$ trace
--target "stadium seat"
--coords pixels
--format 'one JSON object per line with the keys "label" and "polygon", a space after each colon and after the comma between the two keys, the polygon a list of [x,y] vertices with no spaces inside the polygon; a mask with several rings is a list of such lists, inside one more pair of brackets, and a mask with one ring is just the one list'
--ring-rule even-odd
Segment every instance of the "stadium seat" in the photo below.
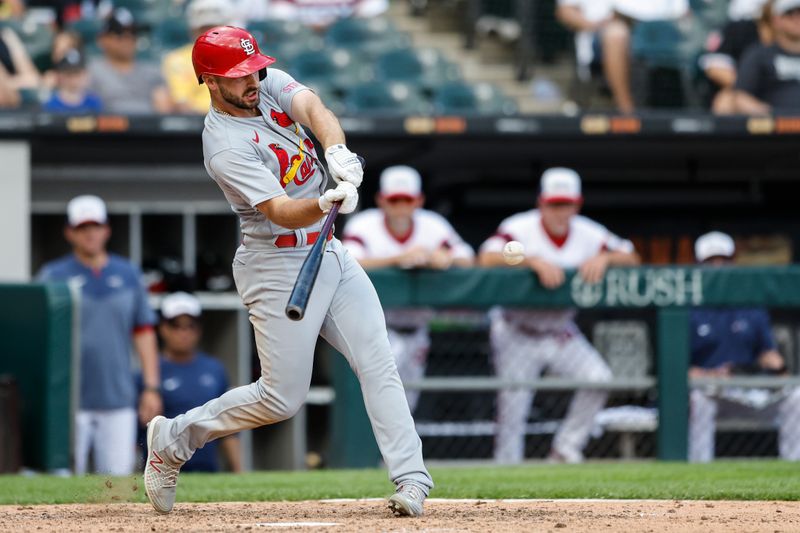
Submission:
{"label": "stadium seat", "polygon": [[274,20],[264,20],[262,21],[252,21],[248,23],[247,28],[254,36],[259,44],[262,53],[272,56],[281,61],[288,62],[301,53],[313,50],[322,50],[324,41],[310,29],[300,23]]}
{"label": "stadium seat", "polygon": [[162,19],[168,16],[171,2],[166,2],[159,0],[113,0],[113,4],[115,8],[124,8],[130,11],[138,23],[152,28],[158,25]]}
{"label": "stadium seat", "polygon": [[68,24],[66,29],[79,35],[85,47],[91,47],[96,41],[96,35],[100,32],[102,25],[102,21],[97,19],[79,19]]}
{"label": "stadium seat", "polygon": [[[697,59],[702,52],[707,32],[697,18],[689,17],[675,21],[655,21],[639,22],[634,26],[631,43],[634,70],[638,69],[644,72],[632,72],[633,87],[646,87],[646,96],[638,95],[637,100],[648,100],[651,105],[659,106],[659,101],[664,101],[666,106],[671,107],[687,106],[692,107],[699,107],[699,97],[694,83],[698,75]],[[654,93],[663,82],[649,83],[648,77],[654,72],[662,74],[665,70],[676,72],[679,79],[678,90],[679,94],[676,102],[672,102]],[[637,80],[637,75],[645,77]]]}
{"label": "stadium seat", "polygon": [[344,104],[341,99],[336,93],[332,87],[326,84],[316,83],[306,83],[305,85],[315,92],[323,102],[334,114],[339,115],[344,111]]}
{"label": "stadium seat", "polygon": [[496,87],[488,83],[477,83],[471,84],[463,82],[451,82],[442,86],[436,91],[433,99],[434,111],[441,114],[514,114],[517,110],[516,103]]}
{"label": "stadium seat", "polygon": [[445,83],[461,79],[458,67],[445,59],[438,50],[430,48],[417,49],[405,48],[387,52],[379,56],[376,61],[376,78],[385,81],[394,81],[418,84],[428,91],[432,91]]}
{"label": "stadium seat", "polygon": [[41,71],[51,68],[51,52],[53,44],[54,35],[53,30],[49,25],[40,23],[33,19],[29,18],[22,20],[9,20],[3,21],[3,26],[10,27],[18,36],[22,42],[28,54],[35,65]]}
{"label": "stadium seat", "polygon": [[308,51],[297,54],[288,64],[290,73],[302,83],[329,85],[336,90],[344,90],[368,79],[370,75],[369,65],[357,64],[347,50],[330,50]]}
{"label": "stadium seat", "polygon": [[153,28],[151,36],[153,44],[165,50],[173,49],[182,46],[191,42],[191,37],[187,22],[185,17],[170,17],[161,21]]}
{"label": "stadium seat", "polygon": [[19,89],[19,94],[21,99],[19,108],[22,110],[33,111],[38,110],[41,103],[39,92],[39,89]]}
{"label": "stadium seat", "polygon": [[702,23],[708,29],[721,29],[728,20],[728,0],[689,0],[690,8],[692,12]]}
{"label": "stadium seat", "polygon": [[427,114],[430,110],[430,105],[413,85],[398,82],[390,83],[375,81],[353,87],[347,94],[344,101],[346,110],[353,114],[368,114],[372,113],[383,114],[399,113],[404,114]]}
{"label": "stadium seat", "polygon": [[354,18],[344,18],[335,23],[326,31],[325,40],[329,45],[339,48],[343,48],[370,56],[374,56],[392,49],[410,46],[410,40],[407,35],[399,32],[387,19],[381,18],[366,19]]}

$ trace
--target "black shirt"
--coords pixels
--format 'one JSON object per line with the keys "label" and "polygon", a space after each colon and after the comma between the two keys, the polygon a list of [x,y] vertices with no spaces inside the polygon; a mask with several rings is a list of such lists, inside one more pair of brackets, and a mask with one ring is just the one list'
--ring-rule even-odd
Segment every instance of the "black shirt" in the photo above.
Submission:
{"label": "black shirt", "polygon": [[744,54],[740,62],[737,74],[736,88],[745,92],[777,109],[800,109],[800,54],[795,54],[784,51],[777,45],[766,46],[762,45],[757,45],[749,48]]}
{"label": "black shirt", "polygon": [[757,23],[752,20],[741,20],[730,22],[726,24],[722,31],[722,39],[719,47],[715,53],[725,55],[729,57],[734,61],[734,65],[738,63],[743,55],[747,48],[754,44],[760,43],[760,37]]}

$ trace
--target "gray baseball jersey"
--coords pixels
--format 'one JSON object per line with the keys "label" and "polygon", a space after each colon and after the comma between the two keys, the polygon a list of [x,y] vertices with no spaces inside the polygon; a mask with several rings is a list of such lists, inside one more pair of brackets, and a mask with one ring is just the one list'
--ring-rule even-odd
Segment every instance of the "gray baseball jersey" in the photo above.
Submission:
{"label": "gray baseball jersey", "polygon": [[[314,145],[301,126],[291,118],[291,103],[294,96],[307,88],[282,71],[269,68],[267,78],[260,83],[260,116],[243,118],[224,115],[212,108],[206,116],[203,134],[204,163],[208,173],[218,184],[241,221],[241,228],[247,244],[248,239],[266,240],[292,231],[269,221],[256,207],[260,203],[284,194],[292,198],[318,198],[324,190],[326,182],[325,168],[320,164]],[[322,224],[321,220],[305,229],[310,232],[318,231]]]}
{"label": "gray baseball jersey", "polygon": [[[324,254],[318,276],[303,321],[291,321],[283,313],[296,277],[309,249],[303,234],[319,230],[322,221],[292,232],[268,220],[255,206],[269,199],[288,193],[291,198],[317,198],[325,188],[326,176],[307,135],[289,114],[293,96],[306,88],[281,71],[270,69],[266,79],[261,82],[260,118],[241,118],[224,115],[212,109],[206,117],[203,139],[206,167],[240,218],[245,240],[236,253],[232,269],[237,289],[249,312],[263,375],[255,383],[230,390],[218,398],[165,422],[153,447],[175,464],[183,464],[206,442],[243,430],[277,422],[291,417],[304,404],[311,380],[315,344],[319,334],[346,357],[361,383],[366,409],[390,477],[397,485],[412,481],[428,491],[434,484],[423,463],[421,442],[417,434],[391,350],[380,301],[366,273],[336,238],[331,241]],[[275,247],[275,236],[294,233],[299,237],[297,247]]]}

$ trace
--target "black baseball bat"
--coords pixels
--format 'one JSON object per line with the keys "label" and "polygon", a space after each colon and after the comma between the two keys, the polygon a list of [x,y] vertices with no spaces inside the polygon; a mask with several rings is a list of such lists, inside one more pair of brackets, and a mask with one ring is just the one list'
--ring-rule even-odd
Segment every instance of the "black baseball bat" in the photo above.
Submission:
{"label": "black baseball bat", "polygon": [[[318,275],[327,242],[327,237],[330,233],[342,202],[335,202],[327,215],[317,240],[312,247],[300,269],[292,291],[285,309],[285,313],[288,318],[295,321],[303,320],[310,296]],[[365,163],[364,159],[358,156],[363,169]]]}

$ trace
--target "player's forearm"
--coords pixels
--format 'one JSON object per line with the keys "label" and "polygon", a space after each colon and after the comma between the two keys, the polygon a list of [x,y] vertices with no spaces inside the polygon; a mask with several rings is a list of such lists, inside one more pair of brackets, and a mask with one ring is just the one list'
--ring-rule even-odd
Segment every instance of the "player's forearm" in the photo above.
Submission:
{"label": "player's forearm", "polygon": [[[311,130],[324,149],[336,144],[345,144],[345,135],[340,125],[338,120],[335,116],[316,95],[309,94],[307,98],[300,100],[301,109],[298,118],[304,126],[308,126]],[[306,96],[305,92],[298,95]]]}
{"label": "player's forearm", "polygon": [[722,88],[730,88],[735,84],[736,78],[736,73],[735,69],[718,66],[714,66],[706,69],[705,72],[708,78],[717,85]]}
{"label": "player's forearm", "polygon": [[286,196],[281,196],[262,203],[257,206],[260,211],[272,222],[283,227],[290,229],[296,229],[308,226],[318,221],[323,215],[317,199],[291,199]]}
{"label": "player's forearm", "polygon": [[322,145],[324,150],[333,145],[345,143],[345,135],[335,115],[329,109],[323,107],[311,115],[311,128],[315,135]]}
{"label": "player's forearm", "polygon": [[143,383],[145,388],[158,388],[160,384],[157,344],[155,332],[151,329],[134,334],[133,341],[134,347],[140,358],[141,363]]}
{"label": "player's forearm", "polygon": [[455,266],[463,268],[472,266],[476,263],[473,257],[453,257],[453,266]]}
{"label": "player's forearm", "polygon": [[566,27],[573,31],[590,31],[594,29],[594,25],[584,17],[580,8],[573,6],[559,6],[556,10],[556,18]]}
{"label": "player's forearm", "polygon": [[478,265],[482,267],[488,268],[500,266],[508,266],[505,261],[501,252],[481,252],[478,257]]}
{"label": "player's forearm", "polygon": [[365,258],[359,260],[360,265],[366,270],[392,267],[398,265],[401,256],[391,256],[393,257],[373,258]]}
{"label": "player's forearm", "polygon": [[608,262],[609,266],[637,266],[641,263],[640,256],[635,252],[605,252],[608,258]]}
{"label": "player's forearm", "polygon": [[766,103],[741,90],[736,90],[735,101],[736,112],[744,114],[750,114],[754,115],[761,114],[768,114],[771,110],[770,106]]}

